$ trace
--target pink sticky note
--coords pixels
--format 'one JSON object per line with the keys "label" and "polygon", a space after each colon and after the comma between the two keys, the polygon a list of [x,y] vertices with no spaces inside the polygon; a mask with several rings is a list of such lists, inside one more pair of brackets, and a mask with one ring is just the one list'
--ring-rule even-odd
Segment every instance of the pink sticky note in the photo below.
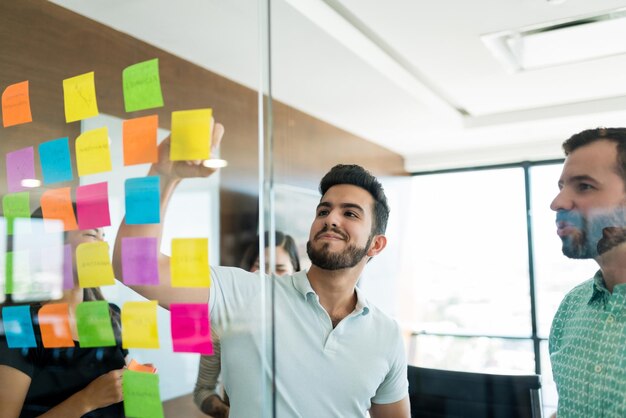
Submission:
{"label": "pink sticky note", "polygon": [[171,332],[174,352],[189,352],[209,355],[213,354],[213,346],[210,335],[210,322],[208,308],[208,304],[170,304],[171,322]]}
{"label": "pink sticky note", "polygon": [[34,158],[34,151],[33,147],[29,147],[8,153],[6,155],[6,167],[8,187],[9,193],[24,191],[29,189],[22,186],[22,180],[27,179],[35,179]]}
{"label": "pink sticky note", "polygon": [[159,279],[157,257],[157,239],[153,237],[131,237],[127,238],[122,238],[122,260],[123,280],[126,285],[159,285]]}
{"label": "pink sticky note", "polygon": [[73,275],[73,267],[72,248],[70,244],[64,245],[63,274],[63,289],[72,289],[75,287]]}
{"label": "pink sticky note", "polygon": [[108,199],[108,184],[105,182],[90,185],[80,186],[76,189],[76,194],[77,214],[78,226],[80,230],[92,229],[106,226],[110,226],[110,219]]}

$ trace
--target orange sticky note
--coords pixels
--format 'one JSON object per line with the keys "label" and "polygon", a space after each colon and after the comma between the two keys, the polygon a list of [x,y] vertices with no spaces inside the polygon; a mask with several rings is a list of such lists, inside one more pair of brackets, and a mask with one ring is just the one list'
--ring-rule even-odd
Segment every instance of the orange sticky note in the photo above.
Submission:
{"label": "orange sticky note", "polygon": [[158,371],[155,367],[138,363],[136,360],[132,359],[128,365],[128,370],[134,370],[132,371],[151,373],[155,373]]}
{"label": "orange sticky note", "polygon": [[42,306],[38,313],[39,322],[43,346],[47,348],[74,347],[75,345],[72,338],[69,320],[69,308],[67,303],[55,303],[53,304],[46,304]]}
{"label": "orange sticky note", "polygon": [[104,172],[111,171],[112,167],[108,134],[108,129],[103,127],[84,132],[75,140],[76,158],[77,169],[79,176]]}
{"label": "orange sticky note", "polygon": [[157,323],[157,301],[148,301],[146,302],[128,302],[124,303],[121,314],[122,326],[122,342],[123,348],[159,348],[158,330]]}
{"label": "orange sticky note", "polygon": [[2,95],[2,103],[3,125],[5,127],[31,122],[32,119],[29,96],[29,81],[24,81],[9,86],[5,89]]}
{"label": "orange sticky note", "polygon": [[64,231],[76,230],[78,228],[71,197],[71,191],[69,187],[63,188],[49,190],[43,193],[40,202],[44,219],[49,220],[59,220],[63,221],[64,227]]}
{"label": "orange sticky note", "polygon": [[170,261],[171,279],[171,283],[173,287],[210,287],[210,273],[208,257],[208,239],[204,238],[180,238],[172,240],[172,249]]}
{"label": "orange sticky note", "polygon": [[158,115],[147,116],[123,121],[123,143],[124,165],[131,165],[157,162],[158,158],[157,143]]}
{"label": "orange sticky note", "polygon": [[94,77],[94,71],[63,80],[64,103],[66,122],[68,123],[99,115],[97,104]]}
{"label": "orange sticky note", "polygon": [[109,285],[114,285],[114,274],[109,256],[109,247],[107,242],[92,242],[79,244],[76,250],[76,263],[79,282],[80,287],[85,288],[97,287]]}

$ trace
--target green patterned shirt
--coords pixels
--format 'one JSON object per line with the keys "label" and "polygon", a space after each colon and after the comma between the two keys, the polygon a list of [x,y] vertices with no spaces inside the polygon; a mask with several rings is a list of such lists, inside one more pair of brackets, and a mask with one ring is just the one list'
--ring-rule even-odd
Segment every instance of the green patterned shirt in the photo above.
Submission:
{"label": "green patterned shirt", "polygon": [[626,418],[626,284],[617,285],[611,294],[605,286],[600,270],[593,278],[579,285],[567,294],[560,306],[553,320],[549,343],[549,347],[553,373],[559,397],[558,410],[558,418]]}

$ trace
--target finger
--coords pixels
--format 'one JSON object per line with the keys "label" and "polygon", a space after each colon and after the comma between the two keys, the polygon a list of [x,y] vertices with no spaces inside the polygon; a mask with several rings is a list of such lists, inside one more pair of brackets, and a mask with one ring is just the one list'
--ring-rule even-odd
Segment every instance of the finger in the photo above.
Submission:
{"label": "finger", "polygon": [[219,123],[216,123],[214,128],[213,131],[212,148],[216,149],[220,146],[222,138],[224,134],[225,130],[223,125]]}

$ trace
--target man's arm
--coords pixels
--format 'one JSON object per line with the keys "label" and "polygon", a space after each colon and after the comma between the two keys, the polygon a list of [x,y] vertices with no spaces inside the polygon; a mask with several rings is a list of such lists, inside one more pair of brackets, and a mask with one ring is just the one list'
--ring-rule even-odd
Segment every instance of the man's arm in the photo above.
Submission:
{"label": "man's arm", "polygon": [[[123,279],[121,262],[122,256],[121,244],[124,237],[157,237],[157,248],[160,248],[163,230],[163,225],[169,201],[177,186],[184,178],[207,177],[214,173],[217,169],[204,167],[201,161],[173,161],[169,160],[170,146],[170,138],[168,137],[159,145],[158,162],[151,165],[148,176],[160,176],[160,200],[161,222],[157,224],[127,225],[124,218],[121,223],[117,235],[113,255],[113,267],[117,278]],[[160,282],[158,286],[129,286],[134,290],[149,299],[158,301],[167,310],[172,302],[207,303],[209,299],[209,288],[180,288],[171,286],[170,265],[169,256],[159,253],[158,263]],[[224,127],[218,123],[213,126],[213,137],[211,142],[212,154],[218,149],[224,132]]]}
{"label": "man's arm", "polygon": [[378,404],[372,403],[370,410],[370,418],[410,418],[410,404],[408,396],[403,399],[397,402],[392,403],[388,404]]}

